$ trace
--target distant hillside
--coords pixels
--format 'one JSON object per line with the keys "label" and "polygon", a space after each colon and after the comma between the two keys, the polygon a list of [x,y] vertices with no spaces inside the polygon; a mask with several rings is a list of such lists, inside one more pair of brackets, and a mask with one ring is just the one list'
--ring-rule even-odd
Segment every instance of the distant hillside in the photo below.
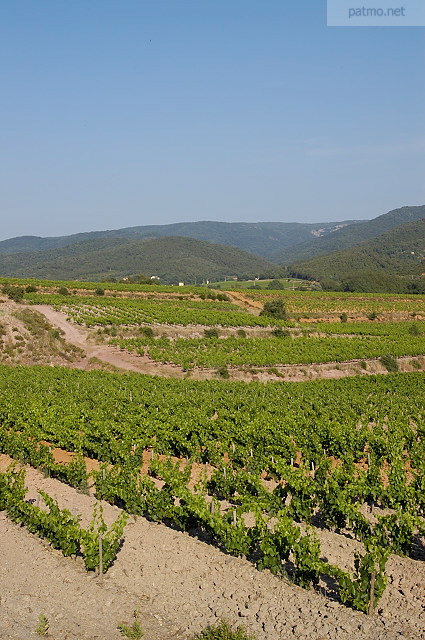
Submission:
{"label": "distant hillside", "polygon": [[344,250],[334,252],[291,265],[290,272],[306,278],[314,278],[323,282],[332,281],[338,283],[352,281],[356,274],[362,273],[364,278],[367,271],[371,280],[378,281],[384,274],[386,283],[384,289],[391,285],[392,281],[401,287],[401,282],[396,281],[397,277],[420,277],[425,271],[425,218],[408,223],[390,230],[374,239]]}
{"label": "distant hillside", "polygon": [[321,255],[347,248],[377,237],[390,230],[406,223],[425,218],[425,205],[420,206],[407,206],[393,210],[374,219],[363,223],[350,225],[325,236],[314,238],[286,249],[279,254],[270,257],[280,264],[294,264]]}
{"label": "distant hillside", "polygon": [[113,238],[130,239],[155,238],[172,236],[187,237],[214,243],[237,247],[241,249],[270,259],[272,255],[280,253],[284,248],[304,242],[313,237],[319,237],[333,232],[342,226],[354,224],[364,224],[364,222],[348,221],[341,222],[308,224],[304,223],[265,222],[253,223],[231,223],[207,221],[163,225],[154,225],[130,227],[116,230],[99,231],[56,237],[23,236],[0,241],[0,254],[41,251],[59,248],[91,240]]}
{"label": "distant hillside", "polygon": [[140,273],[159,276],[164,283],[174,283],[180,281],[191,283],[204,280],[219,280],[227,276],[251,277],[259,275],[273,276],[279,273],[279,268],[262,258],[235,248],[204,242],[189,238],[167,237],[153,240],[132,240],[121,238],[98,238],[74,244],[62,248],[0,256],[0,275],[14,277],[31,277],[62,280],[75,279],[96,281],[108,278],[120,278]]}

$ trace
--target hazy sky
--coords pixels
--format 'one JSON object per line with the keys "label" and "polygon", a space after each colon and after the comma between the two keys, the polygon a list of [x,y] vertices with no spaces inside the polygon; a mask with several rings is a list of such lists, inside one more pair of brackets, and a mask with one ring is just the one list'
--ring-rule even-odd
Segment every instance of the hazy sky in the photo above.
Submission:
{"label": "hazy sky", "polygon": [[405,204],[425,204],[425,27],[326,27],[326,2],[322,0],[2,0],[0,4],[0,239],[22,235],[59,235],[91,230],[195,220],[250,221],[328,221],[355,218],[370,218]]}

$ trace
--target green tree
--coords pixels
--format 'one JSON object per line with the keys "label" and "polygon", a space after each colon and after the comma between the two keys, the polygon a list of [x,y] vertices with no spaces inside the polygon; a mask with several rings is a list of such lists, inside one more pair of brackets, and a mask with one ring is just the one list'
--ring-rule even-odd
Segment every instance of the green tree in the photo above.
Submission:
{"label": "green tree", "polygon": [[284,298],[276,298],[276,299],[265,302],[264,306],[259,315],[264,316],[271,317],[277,319],[285,320],[287,317],[285,302]]}

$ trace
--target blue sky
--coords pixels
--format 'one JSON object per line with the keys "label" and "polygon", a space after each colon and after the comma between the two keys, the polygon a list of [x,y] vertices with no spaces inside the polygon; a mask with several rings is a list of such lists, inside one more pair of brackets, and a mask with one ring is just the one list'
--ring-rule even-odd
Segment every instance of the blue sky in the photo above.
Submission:
{"label": "blue sky", "polygon": [[23,235],[59,235],[91,230],[195,220],[250,221],[325,221],[373,217],[401,205],[425,203],[425,27],[326,27],[326,1],[317,0],[5,0],[0,5],[0,184],[1,238]]}

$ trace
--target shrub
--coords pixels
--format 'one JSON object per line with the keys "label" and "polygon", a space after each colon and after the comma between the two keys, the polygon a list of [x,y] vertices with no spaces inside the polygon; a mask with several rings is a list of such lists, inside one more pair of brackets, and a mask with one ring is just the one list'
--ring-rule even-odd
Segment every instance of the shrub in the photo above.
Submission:
{"label": "shrub", "polygon": [[23,298],[24,293],[24,289],[18,286],[4,286],[3,289],[3,293],[9,297],[9,299],[13,300],[15,302],[21,302]]}
{"label": "shrub", "polygon": [[274,337],[283,338],[281,337],[286,337],[290,335],[290,333],[288,330],[284,329],[281,327],[275,327],[271,332]]}
{"label": "shrub", "polygon": [[217,338],[219,337],[219,333],[217,328],[211,327],[213,328],[208,328],[204,329],[204,336],[207,338]]}
{"label": "shrub", "polygon": [[140,334],[145,337],[148,338],[153,338],[154,336],[154,332],[151,326],[143,326],[141,327],[140,328]]}
{"label": "shrub", "polygon": [[272,280],[268,283],[267,288],[271,290],[277,290],[284,289],[284,286],[280,280],[276,279]]}
{"label": "shrub", "polygon": [[33,293],[37,292],[37,288],[33,285],[29,285],[25,288],[25,292],[28,293]]}
{"label": "shrub", "polygon": [[373,321],[374,320],[378,317],[378,313],[375,311],[374,311],[367,315],[369,320]]}
{"label": "shrub", "polygon": [[105,294],[105,290],[102,288],[96,288],[95,293],[95,295],[100,296],[104,296]]}
{"label": "shrub", "polygon": [[245,330],[243,329],[238,329],[236,333],[239,338],[246,338],[247,335]]}
{"label": "shrub", "polygon": [[340,316],[341,323],[347,323],[348,318],[347,313],[343,312]]}
{"label": "shrub", "polygon": [[276,299],[265,302],[264,306],[261,312],[260,311],[260,316],[266,316],[284,320],[287,318],[285,303],[285,299],[281,298]]}
{"label": "shrub", "polygon": [[67,288],[63,286],[61,287],[59,287],[57,291],[58,294],[64,296],[69,295],[69,292]]}
{"label": "shrub", "polygon": [[399,366],[397,361],[393,356],[389,354],[384,354],[380,359],[381,364],[386,368],[388,372],[396,372],[399,370]]}
{"label": "shrub", "polygon": [[217,375],[223,378],[228,379],[230,376],[227,366],[220,366],[222,367],[218,367],[216,371]]}
{"label": "shrub", "polygon": [[421,332],[419,327],[417,324],[413,324],[409,326],[408,330],[409,334],[413,336],[417,336],[421,335]]}

